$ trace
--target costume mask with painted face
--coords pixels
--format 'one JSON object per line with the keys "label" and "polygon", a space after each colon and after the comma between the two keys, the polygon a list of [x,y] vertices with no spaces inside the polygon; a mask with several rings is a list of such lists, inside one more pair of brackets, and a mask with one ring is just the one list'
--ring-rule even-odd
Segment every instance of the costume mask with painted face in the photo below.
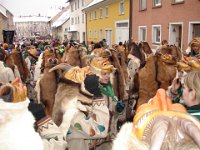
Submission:
{"label": "costume mask with painted face", "polygon": [[136,114],[133,121],[133,133],[139,140],[144,142],[149,145],[150,149],[175,149],[183,147],[189,144],[200,147],[200,138],[199,140],[200,132],[200,124],[198,120],[192,116],[187,113],[185,108],[180,104],[172,104],[171,100],[168,98],[164,89],[159,89],[156,94],[156,96],[151,99],[148,103],[142,105],[137,109]]}
{"label": "costume mask with painted face", "polygon": [[27,97],[27,90],[26,86],[24,86],[21,82],[20,84],[19,79],[17,79],[11,83],[2,83],[0,89],[0,97],[6,102],[18,103],[19,102],[25,101]]}
{"label": "costume mask with painted face", "polygon": [[93,59],[90,64],[92,72],[99,76],[101,75],[101,72],[111,73],[115,71],[117,69],[115,68],[114,67],[109,61],[108,58],[96,57],[94,58]]}

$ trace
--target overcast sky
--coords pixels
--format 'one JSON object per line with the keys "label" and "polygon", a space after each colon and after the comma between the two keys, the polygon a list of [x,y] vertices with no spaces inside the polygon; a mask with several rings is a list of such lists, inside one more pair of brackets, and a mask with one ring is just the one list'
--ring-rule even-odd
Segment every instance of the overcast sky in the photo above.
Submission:
{"label": "overcast sky", "polygon": [[46,16],[52,7],[60,6],[66,2],[68,0],[0,0],[0,4],[1,4],[5,7],[16,17],[22,15],[22,16],[27,15],[38,15],[39,13]]}

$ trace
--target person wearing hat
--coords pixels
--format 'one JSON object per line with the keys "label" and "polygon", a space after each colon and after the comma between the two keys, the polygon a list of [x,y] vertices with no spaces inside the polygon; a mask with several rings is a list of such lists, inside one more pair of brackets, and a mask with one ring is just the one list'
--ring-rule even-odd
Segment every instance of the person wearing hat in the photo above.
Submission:
{"label": "person wearing hat", "polygon": [[94,98],[103,97],[111,97],[112,101],[116,103],[116,110],[114,111],[121,112],[122,112],[124,108],[124,104],[120,101],[118,99],[115,95],[112,85],[110,81],[110,76],[116,69],[113,65],[112,66],[107,58],[97,57],[91,61],[90,68],[93,74],[87,75],[84,81],[85,86],[86,90],[93,94]]}
{"label": "person wearing hat", "polygon": [[191,54],[189,55],[194,56],[200,57],[199,54],[200,56],[200,38],[195,38],[191,43]]}
{"label": "person wearing hat", "polygon": [[[109,125],[117,125],[113,120],[116,118],[109,114],[114,114],[116,111],[118,114],[122,112],[124,108],[124,104],[116,97],[110,81],[111,73],[116,70],[113,65],[109,62],[107,58],[98,57],[94,57],[90,62],[90,66],[83,68],[72,67],[68,66],[68,69],[66,69],[64,74],[64,78],[72,81],[76,83],[80,83],[84,90],[80,92],[91,96],[91,104],[80,103],[80,101],[74,102],[78,108],[78,110],[73,116],[74,108],[68,106],[65,112],[63,117],[65,121],[60,125],[67,132],[68,148],[70,150],[87,150],[91,148],[101,144],[101,142],[107,140],[107,136],[110,140],[110,130],[116,130],[114,129],[109,129]],[[65,123],[70,122],[70,126]],[[68,118],[72,118],[71,120]]]}
{"label": "person wearing hat", "polygon": [[198,57],[196,58],[200,59],[200,38],[194,38],[189,44],[188,48],[185,50],[186,55],[194,57]]}

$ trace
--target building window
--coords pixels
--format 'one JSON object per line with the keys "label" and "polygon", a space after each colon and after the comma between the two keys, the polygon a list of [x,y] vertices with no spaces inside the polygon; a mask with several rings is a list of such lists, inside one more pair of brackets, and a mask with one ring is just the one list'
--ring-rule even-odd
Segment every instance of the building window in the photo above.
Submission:
{"label": "building window", "polygon": [[90,12],[89,16],[89,20],[92,20],[92,13]]}
{"label": "building window", "polygon": [[71,25],[75,24],[74,23],[74,18],[72,18],[71,21]]}
{"label": "building window", "polygon": [[92,32],[93,31],[89,30],[89,38],[92,38]]}
{"label": "building window", "polygon": [[95,10],[94,13],[94,19],[97,19],[96,12]]}
{"label": "building window", "polygon": [[75,0],[75,11],[77,8],[77,4]]}
{"label": "building window", "polygon": [[73,3],[71,6],[71,12],[73,12]]}
{"label": "building window", "polygon": [[79,24],[79,15],[78,17],[77,24]]}
{"label": "building window", "polygon": [[102,28],[101,30],[100,28],[99,35],[99,40],[101,41],[103,38],[102,34],[103,32]]}
{"label": "building window", "polygon": [[75,17],[75,24],[77,24],[77,17]]}
{"label": "building window", "polygon": [[200,24],[193,24],[193,38],[200,37]]}
{"label": "building window", "polygon": [[172,4],[175,4],[184,3],[184,0],[172,0]]}
{"label": "building window", "polygon": [[79,0],[77,2],[78,8],[79,10]]}
{"label": "building window", "polygon": [[145,26],[139,26],[139,41],[146,41],[147,29],[147,27]]}
{"label": "building window", "polygon": [[108,13],[108,7],[106,7],[105,10],[105,17],[109,17],[108,16],[109,11]]}
{"label": "building window", "polygon": [[84,23],[84,14],[82,14],[82,23]]}
{"label": "building window", "polygon": [[158,7],[161,6],[161,0],[153,0],[153,5],[154,7]]}
{"label": "building window", "polygon": [[98,31],[94,30],[94,37],[96,40],[97,36],[97,32]]}
{"label": "building window", "polygon": [[120,2],[120,15],[124,14],[124,1],[122,0]]}
{"label": "building window", "polygon": [[99,17],[100,18],[102,18],[102,12],[103,12],[102,8],[100,8]]}
{"label": "building window", "polygon": [[161,26],[159,25],[153,25],[152,28],[152,43],[156,44],[160,44],[161,42]]}
{"label": "building window", "polygon": [[117,28],[122,27],[123,27],[127,28],[128,26],[128,22],[119,22],[121,23],[116,23],[116,27],[119,27]]}
{"label": "building window", "polygon": [[84,5],[84,0],[82,0],[82,8]]}
{"label": "building window", "polygon": [[147,8],[147,0],[140,0],[140,8],[139,6],[140,10],[146,10]]}

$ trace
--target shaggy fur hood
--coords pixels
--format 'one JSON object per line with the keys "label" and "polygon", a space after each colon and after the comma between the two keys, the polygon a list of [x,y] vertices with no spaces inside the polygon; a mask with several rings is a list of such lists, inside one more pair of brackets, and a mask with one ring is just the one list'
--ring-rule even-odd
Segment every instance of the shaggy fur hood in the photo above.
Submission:
{"label": "shaggy fur hood", "polygon": [[138,140],[136,136],[133,134],[132,133],[132,128],[133,124],[131,123],[127,123],[125,124],[124,124],[120,130],[120,131],[117,135],[116,139],[113,141],[113,145],[112,150],[148,150],[149,146],[144,143]]}
{"label": "shaggy fur hood", "polygon": [[28,110],[29,99],[26,99],[26,100],[22,102],[14,103],[4,102],[1,98],[0,100],[0,146],[0,150],[28,150],[26,149],[33,150],[42,150],[43,148],[43,143],[38,133],[36,133],[33,127],[35,120],[32,114]]}

